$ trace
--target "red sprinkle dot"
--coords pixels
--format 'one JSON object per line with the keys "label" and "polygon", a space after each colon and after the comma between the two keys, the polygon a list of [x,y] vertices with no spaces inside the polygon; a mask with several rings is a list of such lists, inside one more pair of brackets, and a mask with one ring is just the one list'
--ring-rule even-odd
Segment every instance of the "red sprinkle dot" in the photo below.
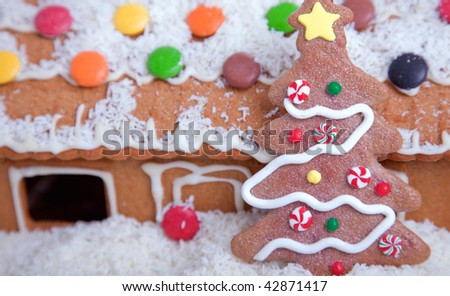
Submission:
{"label": "red sprinkle dot", "polygon": [[331,271],[333,275],[340,276],[344,274],[345,273],[345,269],[343,263],[339,261],[335,261],[331,266]]}
{"label": "red sprinkle dot", "polygon": [[388,195],[391,191],[391,187],[389,183],[385,182],[379,182],[375,187],[375,193],[379,196],[383,197]]}
{"label": "red sprinkle dot", "polygon": [[296,143],[301,141],[303,136],[302,132],[300,128],[297,128],[293,129],[288,137],[288,140],[292,143]]}
{"label": "red sprinkle dot", "polygon": [[72,24],[73,20],[68,9],[62,6],[53,5],[45,7],[38,12],[34,20],[35,26],[39,33],[45,37],[53,38],[63,34],[67,32],[70,28]]}
{"label": "red sprinkle dot", "polygon": [[441,1],[438,7],[438,10],[440,18],[450,24],[450,0],[441,0]]}
{"label": "red sprinkle dot", "polygon": [[195,236],[199,229],[199,221],[195,212],[192,208],[182,205],[184,206],[174,206],[169,209],[164,215],[162,223],[162,227],[166,236],[172,239],[177,240],[190,240]]}

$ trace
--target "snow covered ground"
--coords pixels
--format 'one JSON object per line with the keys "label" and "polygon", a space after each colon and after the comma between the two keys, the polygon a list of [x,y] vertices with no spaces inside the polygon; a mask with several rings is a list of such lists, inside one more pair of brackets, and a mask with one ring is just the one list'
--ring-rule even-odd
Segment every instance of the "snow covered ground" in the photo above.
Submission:
{"label": "snow covered ground", "polygon": [[[236,213],[226,214],[218,212],[200,213],[201,227],[195,238],[188,242],[175,242],[166,238],[159,225],[151,222],[140,223],[132,219],[121,216],[113,217],[101,222],[93,223],[78,223],[71,227],[57,228],[47,231],[37,231],[26,233],[10,233],[0,232],[0,275],[298,275],[310,275],[301,266],[294,264],[286,264],[273,262],[265,263],[245,264],[231,254],[230,245],[231,238],[244,228],[253,224],[259,217],[259,213]],[[418,223],[413,221],[406,221],[406,225],[424,239],[432,247],[432,255],[428,261],[418,266],[388,267],[356,265],[349,275],[450,275],[450,234],[447,230],[435,227],[431,222]]]}

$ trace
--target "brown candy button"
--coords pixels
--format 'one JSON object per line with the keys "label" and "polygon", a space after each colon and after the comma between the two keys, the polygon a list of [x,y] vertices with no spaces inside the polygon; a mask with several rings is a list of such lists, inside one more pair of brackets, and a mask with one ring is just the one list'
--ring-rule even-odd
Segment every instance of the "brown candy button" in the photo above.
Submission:
{"label": "brown candy button", "polygon": [[243,89],[251,87],[257,80],[259,78],[261,70],[260,71],[260,66],[255,60],[253,56],[247,53],[242,52],[238,52],[229,57],[225,62],[223,66],[223,75],[228,85],[237,88]]}
{"label": "brown candy button", "polygon": [[355,30],[362,31],[368,28],[370,23],[375,17],[375,9],[372,0],[345,0],[343,5],[352,10],[354,14]]}

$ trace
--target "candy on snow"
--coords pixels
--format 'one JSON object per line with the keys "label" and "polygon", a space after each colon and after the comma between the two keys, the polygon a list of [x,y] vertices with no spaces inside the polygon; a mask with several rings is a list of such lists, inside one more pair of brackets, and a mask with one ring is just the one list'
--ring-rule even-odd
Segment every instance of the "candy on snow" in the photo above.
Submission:
{"label": "candy on snow", "polygon": [[167,210],[163,217],[162,226],[165,234],[170,238],[176,240],[189,240],[193,238],[199,229],[199,221],[197,215],[194,210],[190,207],[183,205],[173,206]]}

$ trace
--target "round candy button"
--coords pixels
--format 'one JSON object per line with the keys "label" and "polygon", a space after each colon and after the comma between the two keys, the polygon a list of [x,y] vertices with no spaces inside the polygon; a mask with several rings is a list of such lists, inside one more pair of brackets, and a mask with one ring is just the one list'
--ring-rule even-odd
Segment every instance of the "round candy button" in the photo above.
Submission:
{"label": "round candy button", "polygon": [[20,70],[20,61],[17,55],[11,52],[7,51],[0,51],[0,85],[5,84],[12,81],[16,76]]}
{"label": "round candy button", "polygon": [[288,20],[289,15],[293,13],[298,8],[295,4],[288,2],[283,2],[279,4],[274,6],[267,12],[266,17],[268,24],[269,29],[271,29],[282,32],[286,34],[293,32],[296,29],[289,25]]}
{"label": "round candy button", "polygon": [[190,12],[187,18],[187,23],[191,30],[192,34],[198,37],[208,37],[215,34],[216,32],[224,22],[225,18],[222,12],[221,8],[215,7],[207,7],[203,5],[199,5],[197,8]]}
{"label": "round candy button", "polygon": [[389,79],[392,83],[400,89],[406,90],[410,90],[415,88],[421,85],[427,78],[428,68],[427,64],[424,59],[420,56],[416,55],[412,53],[406,53],[399,56],[393,61],[389,67],[388,73]]}
{"label": "round candy button", "polygon": [[163,218],[162,225],[163,230],[166,235],[170,238],[174,240],[190,240],[195,236],[199,229],[200,225],[196,212],[192,208],[185,206],[173,206],[165,213]]}
{"label": "round candy button", "polygon": [[70,28],[72,24],[73,20],[68,9],[63,6],[54,5],[50,6],[47,6],[40,10],[35,17],[34,22],[36,28],[41,35],[46,37],[53,38],[61,35],[67,32]]}
{"label": "round candy button", "polygon": [[149,72],[156,77],[163,79],[171,78],[176,76],[180,73],[183,68],[182,59],[182,55],[180,51],[175,48],[168,46],[163,46],[165,47],[160,47],[153,51],[149,56],[147,60],[147,68]]}
{"label": "round candy button", "polygon": [[375,17],[375,9],[372,0],[347,0],[342,4],[353,11],[354,16],[355,30],[362,31],[368,28],[371,22]]}
{"label": "round candy button", "polygon": [[450,0],[441,0],[439,6],[438,5],[438,10],[440,18],[450,24]]}
{"label": "round candy button", "polygon": [[70,74],[72,78],[77,83],[81,86],[86,87],[92,87],[97,86],[104,82],[108,75],[108,64],[105,58],[99,53],[95,51],[86,51],[78,54],[72,61],[70,70]]}
{"label": "round candy button", "polygon": [[223,75],[227,83],[231,86],[237,88],[243,89],[251,87],[257,80],[260,75],[260,66],[255,60],[253,56],[247,53],[239,52],[229,57],[225,62],[223,66]]}
{"label": "round candy button", "polygon": [[134,3],[130,3],[119,7],[116,11],[114,17],[113,21],[116,29],[126,35],[136,35],[142,33],[149,21],[149,16],[146,7],[140,4]]}

